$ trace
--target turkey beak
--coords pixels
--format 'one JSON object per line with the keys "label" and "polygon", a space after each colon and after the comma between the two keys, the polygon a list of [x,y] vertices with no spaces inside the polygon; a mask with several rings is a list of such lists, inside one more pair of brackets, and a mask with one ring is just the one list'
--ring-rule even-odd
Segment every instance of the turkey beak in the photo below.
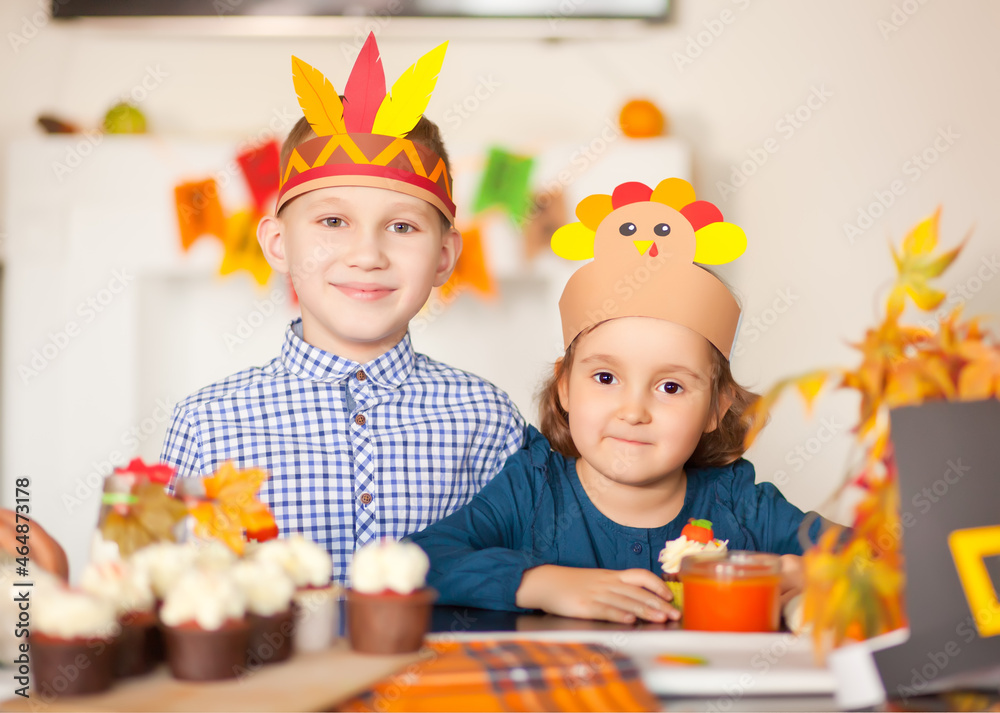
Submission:
{"label": "turkey beak", "polygon": [[644,255],[649,248],[650,250],[650,246],[654,246],[654,241],[633,241],[640,255]]}

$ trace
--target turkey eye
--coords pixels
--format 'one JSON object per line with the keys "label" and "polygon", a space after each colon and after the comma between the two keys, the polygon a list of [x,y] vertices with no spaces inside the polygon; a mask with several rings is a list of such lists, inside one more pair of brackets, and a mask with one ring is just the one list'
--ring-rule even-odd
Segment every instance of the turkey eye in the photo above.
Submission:
{"label": "turkey eye", "polygon": [[670,227],[667,223],[662,223],[654,226],[653,232],[658,236],[667,236],[670,232]]}
{"label": "turkey eye", "polygon": [[627,223],[620,226],[619,232],[624,236],[630,236],[636,233],[636,227],[634,223]]}

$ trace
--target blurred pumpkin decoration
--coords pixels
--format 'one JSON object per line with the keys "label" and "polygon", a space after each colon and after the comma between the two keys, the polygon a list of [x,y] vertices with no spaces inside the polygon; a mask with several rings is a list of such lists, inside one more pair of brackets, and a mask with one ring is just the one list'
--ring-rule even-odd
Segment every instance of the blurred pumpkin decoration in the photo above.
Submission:
{"label": "blurred pumpkin decoration", "polygon": [[854,369],[838,368],[824,369],[781,380],[760,398],[750,414],[754,422],[746,437],[749,446],[762,428],[773,405],[788,388],[795,387],[809,411],[818,394],[826,387],[857,391],[861,397],[859,422],[854,431],[862,456],[833,497],[838,497],[849,485],[863,489],[863,498],[856,507],[852,531],[831,527],[805,552],[804,626],[811,627],[818,656],[850,640],[864,640],[906,625],[904,576],[897,472],[890,435],[890,409],[941,399],[968,401],[1000,398],[1000,341],[982,328],[978,318],[962,319],[960,305],[938,322],[936,329],[899,322],[908,300],[925,313],[939,308],[947,294],[931,285],[957,258],[968,238],[951,250],[936,252],[941,208],[907,233],[898,252],[892,251],[898,275],[887,299],[882,323],[866,332],[860,343],[853,345],[861,354],[861,363]]}
{"label": "blurred pumpkin decoration", "polygon": [[627,102],[620,111],[619,122],[623,134],[627,137],[636,139],[657,137],[666,134],[666,120],[664,114],[653,102],[647,99],[634,99]]}

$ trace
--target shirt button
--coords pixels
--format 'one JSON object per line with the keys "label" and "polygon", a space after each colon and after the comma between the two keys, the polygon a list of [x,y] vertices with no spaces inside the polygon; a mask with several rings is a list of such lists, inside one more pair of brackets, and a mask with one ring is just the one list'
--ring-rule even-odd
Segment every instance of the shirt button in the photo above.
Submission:
{"label": "shirt button", "polygon": [[364,426],[366,422],[366,417],[362,414],[358,414],[355,418],[355,423],[360,426]]}
{"label": "shirt button", "polygon": [[360,500],[363,505],[367,505],[371,503],[373,499],[373,497],[370,493],[366,492],[360,495]]}
{"label": "shirt button", "polygon": [[632,543],[631,550],[636,554],[641,554],[643,550],[642,544],[638,542]]}
{"label": "shirt button", "polygon": [[365,381],[367,377],[364,371],[359,370],[356,375],[357,380],[361,381]]}

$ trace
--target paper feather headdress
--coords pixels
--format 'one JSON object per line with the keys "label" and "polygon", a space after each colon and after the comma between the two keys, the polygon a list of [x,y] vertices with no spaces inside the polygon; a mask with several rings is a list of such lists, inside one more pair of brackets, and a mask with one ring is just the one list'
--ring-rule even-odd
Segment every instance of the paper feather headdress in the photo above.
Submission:
{"label": "paper feather headdress", "polygon": [[583,330],[609,319],[630,316],[653,317],[680,324],[703,336],[728,358],[738,329],[740,307],[721,280],[695,263],[711,265],[729,263],[744,253],[748,241],[740,227],[725,222],[717,206],[696,199],[693,187],[683,179],[671,178],[660,182],[654,190],[636,181],[619,185],[611,195],[592,195],[580,201],[575,211],[580,221],[560,227],[552,237],[552,249],[559,256],[573,260],[594,259],[573,273],[559,302],[566,348]]}
{"label": "paper feather headdress", "polygon": [[402,74],[387,94],[383,67],[374,34],[369,34],[345,84],[343,101],[330,81],[320,71],[292,56],[293,81],[300,105],[317,138],[308,140],[294,149],[283,172],[276,210],[295,197],[312,190],[333,186],[370,186],[397,191],[426,200],[439,209],[453,223],[455,215],[455,205],[452,199],[452,183],[443,158],[425,146],[405,138],[418,122],[429,101],[444,59],[447,42],[428,52]]}

